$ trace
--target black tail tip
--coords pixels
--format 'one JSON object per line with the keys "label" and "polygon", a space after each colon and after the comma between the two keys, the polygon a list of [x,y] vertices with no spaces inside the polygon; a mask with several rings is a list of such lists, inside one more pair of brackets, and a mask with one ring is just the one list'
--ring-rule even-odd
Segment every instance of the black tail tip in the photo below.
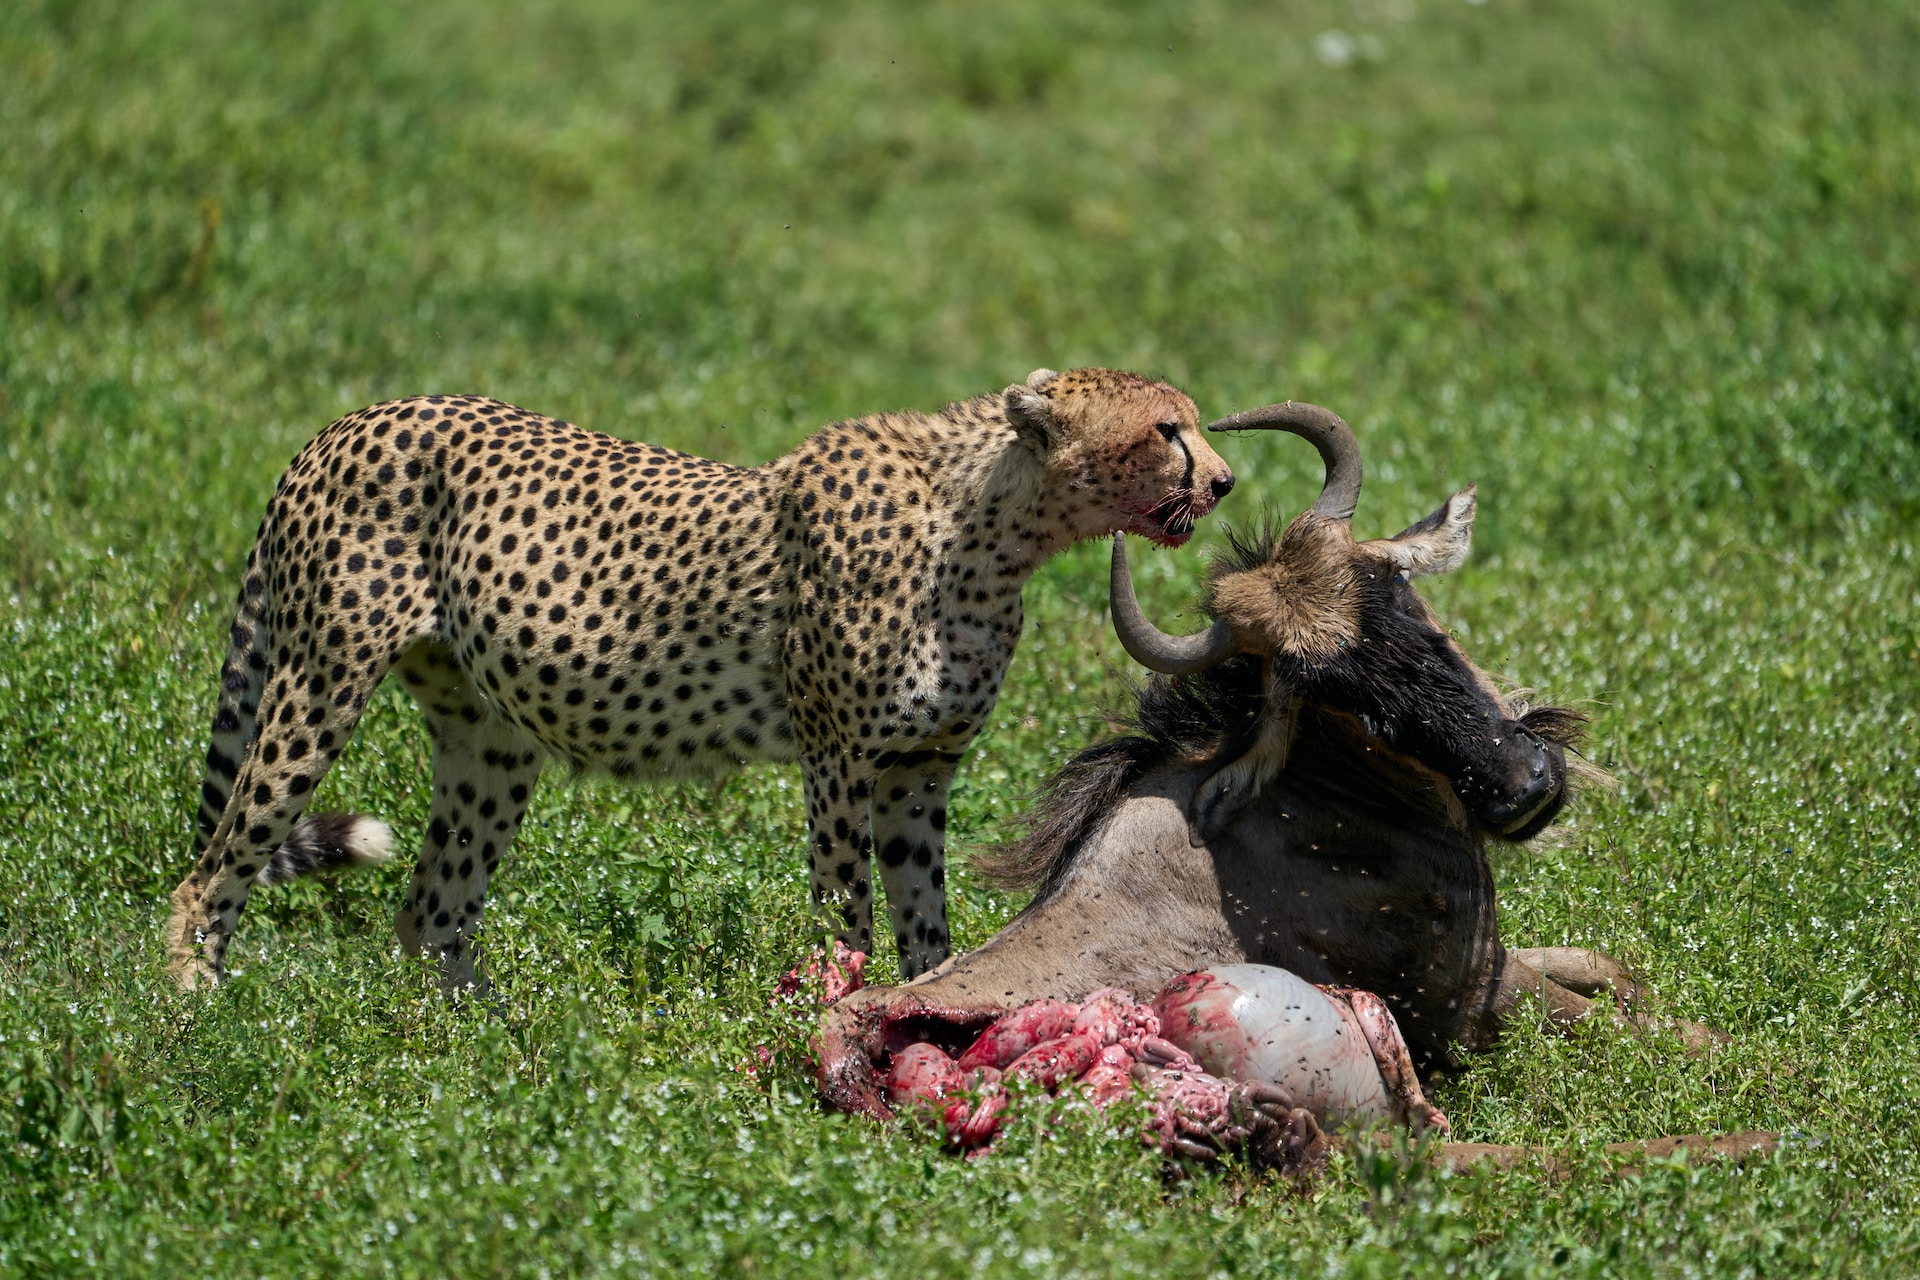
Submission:
{"label": "black tail tip", "polygon": [[256,882],[260,887],[284,883],[298,878],[383,863],[391,855],[392,833],[386,823],[370,816],[346,813],[311,815],[296,825],[259,874]]}

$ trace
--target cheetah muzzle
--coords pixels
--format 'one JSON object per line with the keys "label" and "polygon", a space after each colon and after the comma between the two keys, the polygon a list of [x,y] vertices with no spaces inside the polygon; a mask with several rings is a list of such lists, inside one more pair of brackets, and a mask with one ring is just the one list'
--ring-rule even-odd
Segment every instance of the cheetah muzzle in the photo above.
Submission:
{"label": "cheetah muzzle", "polygon": [[812,895],[849,945],[871,951],[874,850],[904,976],[917,976],[950,953],[942,859],[948,788],[957,763],[989,714],[1022,628],[1021,587],[1040,563],[1072,542],[1123,530],[1176,546],[1234,483],[1204,438],[1192,400],[1172,386],[1114,370],[1037,371],[1025,382],[930,413],[889,413],[833,424],[765,466],[740,468],[594,433],[484,398],[432,397],[387,402],[339,419],[303,449],[280,480],[247,563],[217,705],[196,830],[196,865],[172,896],[170,968],[184,987],[221,977],[225,950],[252,886],[386,857],[391,837],[375,818],[301,814],[386,672],[393,670],[424,713],[433,749],[432,811],[396,928],[409,951],[436,959],[450,992],[476,983],[474,946],[490,877],[508,850],[547,757],[620,776],[708,774],[763,759],[803,761]]}

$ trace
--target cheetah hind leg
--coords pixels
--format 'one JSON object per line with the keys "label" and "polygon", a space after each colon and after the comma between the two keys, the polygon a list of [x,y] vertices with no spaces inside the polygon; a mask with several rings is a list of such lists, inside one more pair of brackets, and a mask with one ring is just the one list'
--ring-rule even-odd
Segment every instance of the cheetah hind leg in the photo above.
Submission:
{"label": "cheetah hind leg", "polygon": [[219,820],[202,847],[193,869],[173,892],[168,930],[169,972],[184,990],[222,980],[227,946],[253,886],[327,868],[384,859],[387,839],[383,825],[368,819],[329,817],[300,822],[307,802],[347,740],[386,669],[385,661],[365,663],[334,679],[326,674],[333,657],[314,640],[302,664],[263,675],[256,734],[238,767]]}
{"label": "cheetah hind leg", "polygon": [[403,948],[410,954],[435,959],[444,991],[453,998],[469,991],[484,994],[488,985],[477,966],[477,941],[489,880],[517,832],[545,756],[542,748],[485,702],[450,649],[435,640],[413,645],[395,666],[397,675],[426,718],[433,749],[432,810],[410,886],[394,922]]}

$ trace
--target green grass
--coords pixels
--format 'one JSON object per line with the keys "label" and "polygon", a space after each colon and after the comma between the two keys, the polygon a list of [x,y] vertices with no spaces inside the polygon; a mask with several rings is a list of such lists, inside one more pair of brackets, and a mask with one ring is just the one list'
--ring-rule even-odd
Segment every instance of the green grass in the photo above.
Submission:
{"label": "green grass", "polygon": [[[1920,946],[1920,551],[1920,21],[1910,5],[1389,0],[1240,4],[623,5],[105,4],[22,0],[0,7],[0,1072],[0,1274],[313,1274],[1762,1275],[1920,1272]],[[414,391],[481,391],[596,427],[740,462],[765,460],[830,418],[959,398],[1050,367],[1098,361],[1171,376],[1213,414],[1290,395],[1337,407],[1368,450],[1362,532],[1389,533],[1476,478],[1483,511],[1473,563],[1430,593],[1486,666],[1596,711],[1596,756],[1620,776],[1544,846],[1497,859],[1509,941],[1598,945],[1640,967],[1674,1013],[1725,1027],[1734,1045],[1707,1064],[1658,1041],[1521,1033],[1436,1091],[1462,1137],[1574,1148],[1667,1132],[1770,1128],[1800,1135],[1778,1158],[1739,1172],[1655,1166],[1638,1177],[1422,1176],[1385,1157],[1343,1163],[1307,1199],[1233,1175],[1165,1183],[1147,1152],[1076,1115],[966,1164],[914,1136],[820,1115],[803,1065],[803,1024],[767,1012],[763,993],[809,942],[796,769],[758,769],[719,785],[636,790],[547,778],[487,920],[502,1016],[444,1007],[388,929],[406,867],[256,898],[220,991],[181,999],[161,974],[164,895],[181,876],[228,602],[273,478],[307,437],[349,408]],[[1101,548],[1078,549],[1034,580],[1026,642],[956,791],[955,843],[997,838],[1060,756],[1097,736],[1125,665],[1101,615]],[[403,697],[385,690],[319,800],[393,818],[409,853],[423,818],[424,740]],[[1302,507],[1317,469],[1297,440],[1227,441],[1242,483],[1219,520]],[[1145,592],[1167,626],[1189,605],[1202,563],[1193,551],[1146,558]],[[977,945],[1019,904],[957,875],[957,937]],[[1346,66],[1319,60],[1316,35],[1353,36]],[[756,1078],[737,1070],[763,1042],[779,1052]]]}

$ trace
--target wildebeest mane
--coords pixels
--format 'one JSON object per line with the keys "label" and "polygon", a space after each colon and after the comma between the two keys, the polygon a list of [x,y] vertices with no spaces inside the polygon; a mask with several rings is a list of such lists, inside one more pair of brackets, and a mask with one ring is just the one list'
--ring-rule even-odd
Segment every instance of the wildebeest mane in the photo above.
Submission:
{"label": "wildebeest mane", "polygon": [[1209,595],[1213,585],[1228,574],[1255,571],[1272,561],[1284,535],[1285,523],[1269,512],[1255,531],[1245,537],[1235,528],[1228,526],[1223,529],[1226,545],[1212,555],[1208,570]]}
{"label": "wildebeest mane", "polygon": [[1260,704],[1261,661],[1254,655],[1240,655],[1204,673],[1174,678],[1156,675],[1135,689],[1132,712],[1112,717],[1131,731],[1081,750],[1044,783],[1027,815],[1023,834],[1014,840],[976,852],[970,861],[989,883],[1001,888],[1038,891],[1043,896],[1066,870],[1081,845],[1136,781],[1152,768],[1173,760],[1210,758],[1252,730]]}

